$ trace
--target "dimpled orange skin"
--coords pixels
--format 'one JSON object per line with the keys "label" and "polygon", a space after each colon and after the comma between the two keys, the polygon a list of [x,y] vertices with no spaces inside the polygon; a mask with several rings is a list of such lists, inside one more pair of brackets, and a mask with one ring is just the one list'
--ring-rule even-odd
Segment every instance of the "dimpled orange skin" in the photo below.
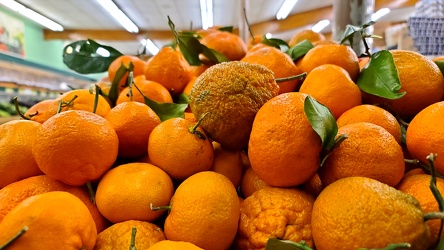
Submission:
{"label": "dimpled orange skin", "polygon": [[229,248],[233,241],[237,231],[240,212],[240,202],[235,188],[229,179],[221,174],[210,171],[206,171],[195,174],[181,183],[177,189],[171,201],[172,205],[170,212],[165,220],[164,231],[167,239],[177,241],[183,241],[190,242],[204,249],[220,250]]}
{"label": "dimpled orange skin", "polygon": [[274,186],[286,187],[298,185],[307,181],[317,170],[320,163],[319,154],[321,150],[321,140],[317,133],[312,128],[304,111],[304,101],[307,95],[297,92],[291,92],[282,94],[270,100],[260,109],[255,118],[250,138],[248,154],[251,166],[255,173],[265,182],[269,185]]}
{"label": "dimpled orange skin", "polygon": [[70,185],[79,186],[91,181],[99,179],[112,165],[116,161],[118,150],[118,138],[116,132],[108,121],[102,117],[90,112],[81,110],[71,110],[57,114],[46,121],[41,127],[37,134],[33,149],[33,155],[39,167],[46,175]]}
{"label": "dimpled orange skin", "polygon": [[25,225],[29,229],[24,233],[7,248],[9,249],[21,250],[40,249],[93,249],[96,241],[97,234],[94,222],[86,206],[75,196],[67,192],[59,191],[55,191],[31,196],[23,201],[7,214],[0,225],[0,245],[3,245],[20,231]]}
{"label": "dimpled orange skin", "polygon": [[241,205],[241,214],[238,231],[235,244],[239,249],[251,250],[256,249],[264,249],[269,238],[275,238],[300,242],[304,240],[308,246],[313,247],[313,243],[311,225],[311,212],[314,201],[312,196],[298,189],[292,189],[272,187],[264,187],[254,193],[243,201]]}
{"label": "dimpled orange skin", "polygon": [[390,133],[380,126],[370,123],[362,122],[346,125],[338,129],[338,136],[347,134],[348,138],[343,141],[338,147],[336,147],[328,157],[318,172],[324,186],[329,185],[335,181],[342,178],[356,176],[361,176],[375,179],[392,187],[397,185],[404,175],[405,167],[403,152],[401,147]]}
{"label": "dimpled orange skin", "polygon": [[413,245],[408,249],[420,250],[427,249],[432,243],[428,226],[424,223],[423,214],[418,202],[415,198],[373,179],[362,177],[348,177],[335,182],[324,189],[314,202],[312,213],[312,230],[314,242],[317,250],[372,248],[382,248],[393,243],[409,243]]}
{"label": "dimpled orange skin", "polygon": [[93,250],[106,250],[125,249],[129,249],[132,235],[132,228],[135,227],[137,231],[135,237],[135,245],[136,249],[147,249],[154,244],[160,241],[165,240],[165,236],[161,228],[156,225],[145,221],[130,220],[118,223],[117,223],[109,227],[101,233],[97,235],[97,240]]}
{"label": "dimpled orange skin", "polygon": [[438,155],[435,161],[435,169],[441,173],[444,173],[444,146],[444,130],[441,122],[444,121],[444,100],[433,104],[429,106],[416,115],[409,124],[406,134],[406,142],[408,151],[412,157],[426,163],[427,161],[426,157],[431,153],[434,153]]}
{"label": "dimpled orange skin", "polygon": [[180,241],[162,240],[164,241],[160,241],[152,245],[149,249],[150,250],[203,250],[202,248],[198,247],[193,244],[188,242]]}

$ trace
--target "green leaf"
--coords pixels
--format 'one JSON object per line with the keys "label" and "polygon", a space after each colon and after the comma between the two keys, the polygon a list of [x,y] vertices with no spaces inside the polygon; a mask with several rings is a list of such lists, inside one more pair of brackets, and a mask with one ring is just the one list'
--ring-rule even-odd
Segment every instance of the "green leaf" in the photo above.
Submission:
{"label": "green leaf", "polygon": [[[371,26],[375,23],[374,21],[370,21],[362,26],[362,27],[351,25],[347,25],[343,34],[340,40],[340,44],[344,44],[347,40],[348,41],[351,46],[353,43],[353,38],[356,33],[361,33],[361,37],[365,30],[365,29]],[[376,38],[379,36],[373,36]],[[371,37],[374,35],[370,36]]]}
{"label": "green leaf", "polygon": [[261,43],[274,47],[281,50],[281,51],[285,52],[289,49],[289,45],[284,41],[280,39],[274,38],[267,38],[265,34],[262,38]]}
{"label": "green leaf", "polygon": [[401,125],[401,141],[405,146],[406,142],[406,135],[407,127],[403,125]]}
{"label": "green leaf", "polygon": [[202,64],[201,60],[199,59],[199,55],[202,51],[201,47],[201,43],[195,37],[189,36],[179,36],[178,38],[180,51],[181,51],[184,57],[188,62],[189,64],[193,66],[197,66]]}
{"label": "green leaf", "polygon": [[212,62],[218,64],[216,63],[227,62],[230,61],[222,54],[218,52],[217,51],[207,47],[205,45],[201,44],[202,54],[208,59]]}
{"label": "green leaf", "polygon": [[304,102],[304,110],[307,117],[312,127],[321,138],[323,150],[324,149],[328,151],[335,146],[335,138],[338,131],[338,127],[335,119],[333,115],[329,109],[325,106],[314,99],[308,94]]}
{"label": "green leaf", "polygon": [[305,242],[299,243],[288,240],[282,240],[274,238],[270,238],[267,242],[265,249],[266,250],[313,250],[313,249],[306,245]]}
{"label": "green leaf", "polygon": [[233,26],[223,26],[225,27],[221,27],[217,30],[222,31],[233,33]]}
{"label": "green leaf", "polygon": [[[111,47],[102,45],[90,39],[86,40],[82,40],[71,43],[66,46],[63,50],[63,61],[66,66],[72,70],[82,74],[99,73],[107,71],[109,66],[114,60],[123,54]],[[110,56],[105,57],[97,53],[98,49],[108,51]]]}
{"label": "green leaf", "polygon": [[176,97],[175,96],[174,100],[175,98],[174,103],[183,104],[189,104],[190,100],[189,96],[187,94],[183,93],[182,93],[180,94]]}
{"label": "green leaf", "polygon": [[114,78],[111,84],[111,86],[108,95],[109,100],[111,101],[113,105],[115,105],[119,95],[120,82],[125,76],[126,78],[126,74],[134,69],[134,65],[130,62],[128,67],[126,67],[123,62],[117,71]]}
{"label": "green leaf", "polygon": [[435,63],[439,68],[442,74],[444,75],[444,60],[437,60],[439,61],[435,61]]}
{"label": "green leaf", "polygon": [[184,118],[184,112],[185,110],[188,106],[188,104],[165,103],[161,103],[150,99],[148,97],[144,96],[144,98],[145,104],[149,106],[159,117],[161,121],[164,121],[169,119],[178,117],[183,118]]}
{"label": "green leaf", "polygon": [[398,99],[404,96],[406,92],[399,93],[400,87],[401,89],[401,84],[399,79],[398,72],[393,59],[393,55],[387,50],[381,50],[371,56],[370,60],[367,64],[362,70],[358,78],[357,82],[357,86],[363,91],[367,93],[388,99]]}
{"label": "green leaf", "polygon": [[304,40],[290,48],[286,53],[291,57],[293,61],[294,61],[305,55],[310,49],[314,48],[313,44],[308,40]]}

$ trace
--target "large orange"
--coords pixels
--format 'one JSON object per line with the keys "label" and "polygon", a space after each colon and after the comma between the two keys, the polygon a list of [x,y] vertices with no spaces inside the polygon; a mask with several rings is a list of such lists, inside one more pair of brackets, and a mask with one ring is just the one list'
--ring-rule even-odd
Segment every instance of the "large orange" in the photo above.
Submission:
{"label": "large orange", "polygon": [[284,240],[289,240],[297,242],[305,241],[308,246],[313,247],[313,243],[311,225],[311,214],[314,198],[310,195],[298,189],[294,189],[271,187],[264,187],[245,199],[241,205],[241,213],[235,245],[240,249],[264,249],[269,238],[276,238]]}
{"label": "large orange", "polygon": [[[119,68],[123,65],[128,68],[131,61],[134,67],[133,73],[134,77],[145,74],[144,73],[144,71],[146,66],[146,62],[135,56],[126,55],[122,55],[114,60],[109,66],[108,71],[108,77],[110,82],[112,83]],[[121,91],[127,84],[128,73],[125,73],[124,77],[120,80],[119,85],[119,91]]]}
{"label": "large orange", "polygon": [[88,182],[99,179],[112,165],[117,158],[118,148],[118,137],[115,131],[109,122],[104,118],[88,111],[80,110],[70,110],[57,114],[46,121],[35,135],[35,140],[32,153],[40,169],[47,175],[70,185],[82,185]]}
{"label": "large orange", "polygon": [[338,147],[334,148],[332,152],[328,157],[319,171],[320,177],[324,186],[329,185],[335,181],[342,178],[356,176],[360,176],[372,178],[391,186],[396,186],[402,178],[404,174],[405,166],[403,152],[401,147],[396,140],[388,131],[381,127],[371,123],[361,122],[347,125],[340,127],[338,131],[338,136],[343,135],[348,136]]}
{"label": "large orange", "polygon": [[95,222],[96,228],[98,233],[104,230],[108,225],[107,221],[99,212],[95,204],[92,203],[90,194],[85,187],[81,187],[71,186],[51,178],[45,175],[38,175],[21,180],[10,184],[0,190],[0,223],[6,215],[8,213],[16,206],[25,199],[34,195],[55,191],[66,191],[78,197],[86,206],[90,212]]}
{"label": "large orange", "polygon": [[148,145],[148,150],[149,158],[154,164],[162,169],[166,172],[174,179],[183,180],[196,173],[210,169],[212,165],[214,157],[214,150],[211,142],[201,127],[197,127],[195,133],[189,132],[196,124],[183,118],[172,118],[163,122],[154,128],[150,135]]}
{"label": "large orange", "polygon": [[237,231],[240,211],[239,199],[235,188],[229,179],[222,175],[211,171],[205,171],[196,174],[188,178],[179,185],[171,201],[171,209],[165,221],[164,230],[167,239],[175,241],[184,241],[192,243],[201,248],[217,250],[228,249],[233,241]]}
{"label": "large orange", "polygon": [[94,222],[86,206],[75,196],[67,192],[59,191],[54,191],[32,196],[26,199],[19,204],[5,216],[0,226],[0,245],[3,245],[26,226],[29,229],[24,233],[9,246],[10,249],[24,250],[35,249],[93,249],[96,241],[97,234]]}
{"label": "large orange", "polygon": [[[263,47],[254,51],[248,53],[241,61],[246,62],[258,64],[262,65],[273,71],[275,78],[283,78],[297,75],[302,73],[296,66],[290,56],[280,50],[270,46],[263,46]],[[299,87],[300,81],[297,79],[293,80],[279,83],[279,93],[284,93],[288,92],[293,91]]]}
{"label": "large orange", "polygon": [[346,111],[361,104],[361,92],[357,85],[353,81],[346,70],[336,65],[332,64],[324,64],[313,69],[307,76],[300,88],[299,92],[308,94],[321,103],[328,107],[336,119]]}
{"label": "large orange", "polygon": [[[65,103],[69,103],[69,105],[63,106],[60,111],[75,110],[84,110],[92,112],[94,111],[95,94],[91,93],[86,89],[78,89],[72,90],[67,92],[55,99],[58,104],[61,100]],[[96,114],[103,117],[108,114],[111,109],[110,105],[106,99],[103,96],[99,95],[98,98],[97,106],[96,110]],[[74,99],[75,95],[77,97]]]}
{"label": "large orange", "polygon": [[423,218],[423,213],[418,202],[415,198],[378,181],[364,177],[348,177],[335,182],[324,189],[314,202],[311,221],[314,242],[317,250],[372,248],[383,248],[392,243],[411,243],[411,249],[420,250],[428,249],[432,242],[429,229]]}
{"label": "large orange", "polygon": [[164,241],[160,241],[154,244],[150,247],[150,250],[203,250],[203,249],[193,244],[188,242],[180,241],[162,240]]}
{"label": "large orange", "polygon": [[[134,79],[134,84],[137,86],[132,86],[131,92],[132,96],[131,97],[129,93],[130,89],[129,87],[124,88],[120,93],[116,102],[117,105],[123,102],[134,101],[142,103],[146,103],[143,96],[144,95],[150,99],[159,102],[166,102],[170,103],[174,101],[173,100],[169,92],[164,86],[157,82],[153,81],[146,80],[145,76],[139,76]],[[142,91],[143,95],[140,93]]]}
{"label": "large orange", "polygon": [[108,171],[99,182],[96,193],[96,201],[99,211],[110,221],[116,223],[128,220],[134,220],[153,221],[162,215],[164,211],[152,211],[149,205],[164,206],[168,205],[174,191],[172,180],[163,170],[149,163],[129,163],[118,166]]}
{"label": "large orange", "polygon": [[441,102],[435,103],[424,109],[415,116],[408,126],[406,134],[406,142],[408,151],[411,156],[423,162],[427,162],[426,158],[430,153],[434,153],[438,155],[435,161],[435,167],[440,173],[444,173],[444,148],[439,145],[444,145],[444,130],[441,122],[444,120],[444,101]]}
{"label": "large orange", "polygon": [[305,40],[307,40],[315,44],[320,41],[326,40],[325,36],[323,34],[313,31],[310,29],[305,29],[297,32],[292,36],[288,44],[291,47]]}
{"label": "large orange", "polygon": [[147,154],[148,141],[151,131],[161,122],[160,119],[154,111],[144,103],[134,102],[124,102],[112,108],[105,119],[108,120],[116,132],[119,140],[118,155],[119,157],[128,158],[136,158]]}
{"label": "large orange", "polygon": [[34,142],[36,139],[35,134],[39,131],[41,124],[35,121],[19,120],[14,120],[0,125],[0,189],[11,183],[36,175],[42,174],[42,172],[39,168],[32,154],[32,150],[34,146]]}
{"label": "large orange", "polygon": [[224,55],[228,60],[233,61],[241,60],[245,56],[248,49],[246,43],[238,36],[229,32],[221,31],[216,31],[207,35],[202,38],[201,43],[209,48],[214,50]]}
{"label": "large orange", "polygon": [[320,162],[319,155],[322,147],[320,138],[311,126],[304,112],[304,101],[307,95],[297,92],[292,92],[279,95],[270,100],[262,106],[255,117],[250,137],[248,153],[252,169],[263,181],[272,186],[278,186],[285,187],[298,185],[303,183],[309,179],[318,169]]}
{"label": "large orange", "polygon": [[190,66],[181,53],[177,51],[170,47],[163,47],[156,55],[150,58],[147,62],[145,70],[145,75],[147,80],[155,81],[161,84],[165,87],[174,95],[180,94],[191,79],[192,75]]}

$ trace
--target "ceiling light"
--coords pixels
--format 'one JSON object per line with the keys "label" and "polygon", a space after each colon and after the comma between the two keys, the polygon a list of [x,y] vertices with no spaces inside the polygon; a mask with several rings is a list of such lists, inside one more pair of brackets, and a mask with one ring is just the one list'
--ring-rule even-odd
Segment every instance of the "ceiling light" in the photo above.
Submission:
{"label": "ceiling light", "polygon": [[390,9],[388,8],[383,8],[381,9],[376,12],[372,14],[371,19],[373,21],[375,21],[386,15],[390,12]]}
{"label": "ceiling light", "polygon": [[201,15],[202,23],[202,28],[205,30],[213,26],[213,1],[211,0],[200,0]]}
{"label": "ceiling light", "polygon": [[320,33],[318,32],[320,32],[326,27],[330,24],[330,21],[326,19],[322,20],[317,23],[312,27],[312,31]]}
{"label": "ceiling light", "polygon": [[9,8],[30,19],[54,31],[64,31],[63,27],[59,24],[36,12],[13,0],[0,0],[0,3]]}
{"label": "ceiling light", "polygon": [[285,1],[282,5],[277,13],[276,17],[278,20],[285,19],[289,14],[298,0],[285,0]]}
{"label": "ceiling light", "polygon": [[107,11],[111,14],[113,18],[117,20],[127,31],[133,33],[137,33],[139,32],[139,28],[118,8],[112,0],[97,0],[98,3]]}
{"label": "ceiling light", "polygon": [[147,39],[142,39],[141,42],[143,46],[145,46],[148,51],[153,55],[155,55],[159,52],[159,48],[151,41],[153,40]]}
{"label": "ceiling light", "polygon": [[270,33],[266,33],[265,35],[267,39],[268,39],[272,38],[272,34]]}

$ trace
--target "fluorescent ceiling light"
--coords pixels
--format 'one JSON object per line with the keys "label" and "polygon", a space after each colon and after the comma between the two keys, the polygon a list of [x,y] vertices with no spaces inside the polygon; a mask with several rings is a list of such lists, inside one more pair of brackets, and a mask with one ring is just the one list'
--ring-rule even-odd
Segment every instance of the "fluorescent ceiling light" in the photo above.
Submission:
{"label": "fluorescent ceiling light", "polygon": [[388,8],[383,8],[381,9],[376,12],[372,14],[371,19],[373,21],[375,21],[386,15],[390,12],[390,9]]}
{"label": "fluorescent ceiling light", "polygon": [[97,0],[98,3],[107,11],[111,14],[113,18],[119,22],[127,31],[133,33],[137,33],[139,32],[139,28],[118,8],[112,0]]}
{"label": "fluorescent ceiling light", "polygon": [[320,32],[326,27],[330,24],[330,21],[326,19],[325,19],[323,20],[322,20],[317,23],[312,27],[312,31],[316,32]]}
{"label": "fluorescent ceiling light", "polygon": [[295,5],[298,0],[285,0],[285,1],[282,5],[277,13],[276,17],[278,20],[285,19],[289,14]]}
{"label": "fluorescent ceiling light", "polygon": [[213,26],[213,1],[211,0],[200,0],[201,15],[202,23],[202,28],[205,30]]}
{"label": "fluorescent ceiling light", "polygon": [[32,20],[54,31],[64,31],[63,27],[59,24],[36,12],[13,0],[0,0],[0,3],[7,7]]}
{"label": "fluorescent ceiling light", "polygon": [[155,55],[159,52],[159,48],[151,41],[153,40],[147,39],[142,39],[141,41],[142,45],[146,47],[149,52],[153,55]]}

